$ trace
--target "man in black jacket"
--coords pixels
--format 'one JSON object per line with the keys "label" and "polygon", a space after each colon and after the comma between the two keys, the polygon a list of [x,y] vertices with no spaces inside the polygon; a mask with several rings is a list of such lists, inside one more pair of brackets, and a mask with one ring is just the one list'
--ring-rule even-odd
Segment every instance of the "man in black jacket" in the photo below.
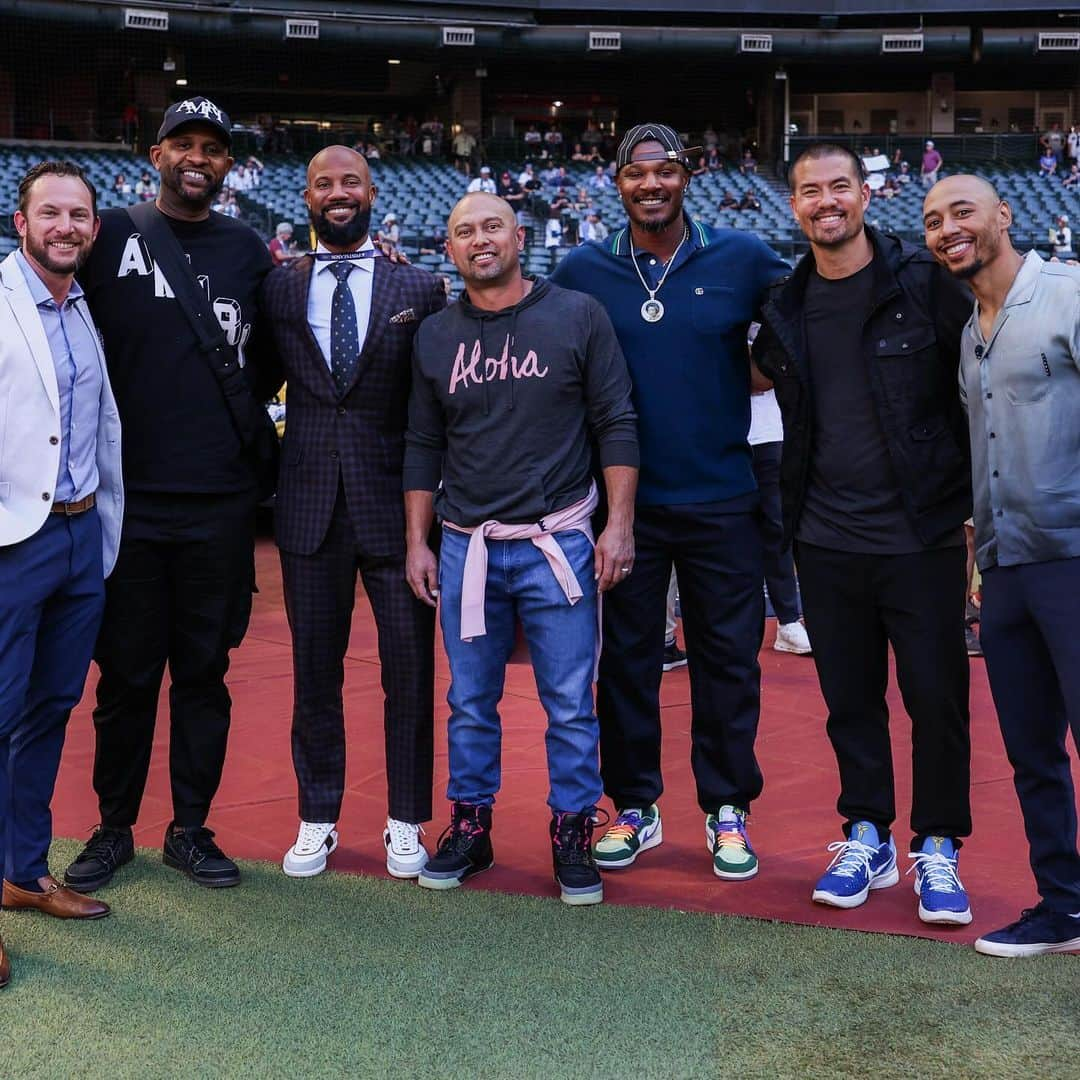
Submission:
{"label": "man in black jacket", "polygon": [[912,858],[921,920],[962,926],[972,920],[968,899],[956,871],[960,838],[970,833],[968,667],[964,638],[965,550],[961,526],[971,509],[966,433],[957,388],[959,334],[970,312],[970,296],[937,268],[929,254],[864,225],[870,194],[859,158],[839,145],[816,144],[797,158],[790,173],[792,209],[812,248],[795,272],[772,287],[753,354],[758,366],[774,383],[786,430],[781,479],[786,533],[794,539],[804,607],[822,691],[829,709],[827,730],[839,762],[844,839],[829,846],[836,854],[813,893],[813,900],[847,909],[864,903],[870,890],[894,885],[899,879],[891,827],[896,813],[887,708],[888,644],[893,646],[900,692],[913,724]]}

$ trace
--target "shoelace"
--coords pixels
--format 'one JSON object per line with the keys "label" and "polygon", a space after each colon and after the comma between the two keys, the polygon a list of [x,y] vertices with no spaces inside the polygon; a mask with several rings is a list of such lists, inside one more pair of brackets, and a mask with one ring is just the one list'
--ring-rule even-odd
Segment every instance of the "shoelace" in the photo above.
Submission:
{"label": "shoelace", "polygon": [[302,822],[295,848],[299,854],[307,854],[312,853],[325,845],[326,840],[333,828],[333,824]]}
{"label": "shoelace", "polygon": [[213,839],[215,833],[204,826],[191,831],[189,835],[192,846],[201,859],[212,858],[225,860],[227,858],[224,853],[216,844]]}
{"label": "shoelace", "polygon": [[877,852],[876,848],[855,840],[846,840],[832,843],[827,846],[827,850],[837,852],[826,871],[841,877],[853,877],[860,873],[869,873],[871,863]]}
{"label": "shoelace", "polygon": [[82,859],[97,858],[107,862],[115,858],[121,845],[121,840],[118,834],[113,830],[108,830],[103,827],[98,827],[86,845],[82,854]]}
{"label": "shoelace", "polygon": [[482,834],[483,830],[475,817],[462,815],[455,816],[440,836],[438,846],[438,854],[449,853],[462,854],[467,852],[471,847],[475,838]]}
{"label": "shoelace", "polygon": [[561,813],[556,815],[556,825],[553,841],[559,862],[564,865],[586,865],[591,863],[592,859],[590,847],[593,824],[590,811],[576,815]]}
{"label": "shoelace", "polygon": [[395,819],[389,818],[387,822],[387,829],[390,835],[392,848],[402,854],[415,854],[419,848],[419,835],[424,832],[422,826],[405,822]]}
{"label": "shoelace", "polygon": [[955,861],[938,852],[932,853],[916,852],[909,855],[913,862],[905,874],[909,874],[917,870],[922,874],[924,882],[928,884],[930,889],[937,892],[958,893],[963,891],[963,886],[959,881]]}
{"label": "shoelace", "polygon": [[736,848],[744,850],[747,848],[747,842],[744,823],[738,820],[733,821],[726,819],[722,822],[718,822],[716,829],[716,847],[719,849]]}
{"label": "shoelace", "polygon": [[632,839],[642,824],[643,818],[641,814],[636,811],[624,811],[617,816],[614,823],[606,832],[604,838],[619,841],[628,841]]}

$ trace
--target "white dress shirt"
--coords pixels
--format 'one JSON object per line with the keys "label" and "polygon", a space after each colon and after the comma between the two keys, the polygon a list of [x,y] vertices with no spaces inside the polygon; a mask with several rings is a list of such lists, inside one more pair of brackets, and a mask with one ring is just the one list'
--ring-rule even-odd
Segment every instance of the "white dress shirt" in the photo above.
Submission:
{"label": "white dress shirt", "polygon": [[[316,260],[312,269],[307,308],[307,317],[313,334],[324,356],[327,367],[331,367],[331,344],[330,327],[332,298],[338,282],[330,269],[334,262]],[[363,349],[370,319],[375,257],[370,256],[351,262],[353,269],[346,280],[353,297],[357,319],[357,337],[359,349]],[[371,250],[374,246],[370,236],[358,250]],[[319,241],[315,253],[324,253],[328,250]]]}

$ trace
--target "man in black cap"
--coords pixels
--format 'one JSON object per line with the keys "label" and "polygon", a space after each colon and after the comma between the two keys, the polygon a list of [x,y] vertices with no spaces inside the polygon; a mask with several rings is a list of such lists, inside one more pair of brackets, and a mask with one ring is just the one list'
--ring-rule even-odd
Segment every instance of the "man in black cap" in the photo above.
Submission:
{"label": "man in black cap", "polygon": [[276,357],[262,345],[257,290],[272,264],[267,248],[250,227],[209,210],[232,164],[230,119],[216,103],[196,96],[168,108],[149,158],[161,177],[157,201],[126,210],[104,211],[97,245],[80,278],[103,341],[123,427],[123,465],[127,502],[118,563],[108,582],[105,614],[95,656],[101,670],[94,720],[97,738],[93,778],[100,805],[100,827],[64,877],[69,886],[88,892],[103,885],[133,856],[133,835],[150,763],[159,692],[166,663],[170,671],[172,819],[164,839],[164,861],[206,887],[237,885],[238,868],[217,846],[205,823],[221,777],[232,705],[225,683],[230,651],[242,638],[250,615],[256,478],[245,415],[257,417],[258,403],[278,380]]}
{"label": "man in black cap", "polygon": [[665,632],[666,595],[673,563],[678,576],[691,682],[693,765],[714,874],[728,881],[754,877],[759,866],[745,829],[749,808],[763,786],[754,751],[759,712],[760,673],[757,658],[763,634],[762,554],[757,522],[758,498],[747,437],[751,404],[746,336],[767,286],[789,268],[751,232],[710,228],[684,213],[683,198],[691,177],[690,150],[668,125],[649,123],[631,128],[618,147],[616,183],[630,222],[605,240],[585,243],[566,256],[552,276],[559,285],[593,294],[608,310],[630,369],[642,459],[635,520],[636,561],[626,583],[606,596],[597,700],[604,785],[619,814],[595,850],[601,868],[629,867],[640,852],[661,842],[660,689]]}

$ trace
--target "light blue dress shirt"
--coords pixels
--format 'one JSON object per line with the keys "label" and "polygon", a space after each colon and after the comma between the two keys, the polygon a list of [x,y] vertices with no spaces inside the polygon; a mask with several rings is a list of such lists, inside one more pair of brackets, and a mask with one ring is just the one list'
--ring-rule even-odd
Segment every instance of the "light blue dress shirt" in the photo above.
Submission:
{"label": "light blue dress shirt", "polygon": [[74,281],[62,306],[58,306],[46,286],[19,250],[15,255],[38,311],[49,345],[56,374],[59,398],[61,447],[54,499],[59,502],[79,501],[97,490],[99,483],[97,463],[97,441],[102,388],[102,373],[94,332],[81,287]]}
{"label": "light blue dress shirt", "polygon": [[[316,260],[312,271],[308,294],[307,317],[313,334],[323,354],[327,367],[331,368],[331,348],[330,327],[332,299],[338,281],[330,270],[333,262]],[[352,262],[353,270],[346,280],[353,297],[357,318],[357,330],[358,350],[363,350],[370,319],[375,257],[367,257]],[[372,250],[374,246],[370,238],[358,250]],[[326,249],[320,241],[315,253],[325,253]]]}

